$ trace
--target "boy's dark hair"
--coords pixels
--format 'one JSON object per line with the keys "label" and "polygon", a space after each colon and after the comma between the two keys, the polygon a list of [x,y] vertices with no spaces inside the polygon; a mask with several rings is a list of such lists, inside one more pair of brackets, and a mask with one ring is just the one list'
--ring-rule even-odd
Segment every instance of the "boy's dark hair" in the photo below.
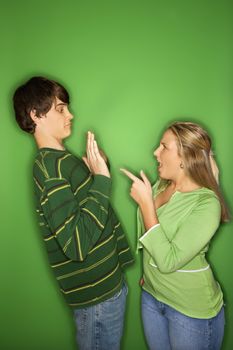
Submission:
{"label": "boy's dark hair", "polygon": [[36,125],[31,118],[30,113],[34,109],[38,118],[45,114],[49,111],[56,97],[66,104],[69,104],[69,95],[66,89],[62,85],[55,81],[47,79],[46,77],[33,77],[24,84],[18,87],[14,94],[13,99],[16,120],[22,130],[29,133],[34,134]]}

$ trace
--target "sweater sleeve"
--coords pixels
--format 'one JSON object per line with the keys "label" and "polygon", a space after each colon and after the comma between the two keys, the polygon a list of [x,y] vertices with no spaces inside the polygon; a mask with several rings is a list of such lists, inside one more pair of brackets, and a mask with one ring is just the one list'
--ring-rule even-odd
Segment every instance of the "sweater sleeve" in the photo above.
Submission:
{"label": "sweater sleeve", "polygon": [[45,240],[56,239],[61,247],[64,253],[70,260],[83,261],[89,252],[98,240],[104,229],[108,218],[109,198],[111,183],[110,179],[101,175],[95,175],[93,182],[87,194],[87,196],[82,202],[78,203],[73,193],[69,182],[63,178],[50,178],[45,180],[44,187],[40,202],[45,218],[50,229],[51,235],[45,238]]}
{"label": "sweater sleeve", "polygon": [[[142,246],[140,238],[143,238],[140,236],[144,235],[145,231],[145,229],[141,212],[139,206],[137,209],[137,241],[136,252],[137,254],[139,250],[143,248],[143,244]],[[159,183],[159,181],[158,181],[153,185],[152,189],[153,193],[153,195],[154,197],[158,189]]]}
{"label": "sweater sleeve", "polygon": [[150,254],[160,271],[164,273],[168,273],[173,272],[187,264],[191,260],[207,245],[219,226],[221,210],[219,201],[214,197],[202,198],[191,212],[183,221],[177,229],[172,239],[169,239],[166,231],[161,223],[153,228],[140,239],[140,241],[143,246]]}

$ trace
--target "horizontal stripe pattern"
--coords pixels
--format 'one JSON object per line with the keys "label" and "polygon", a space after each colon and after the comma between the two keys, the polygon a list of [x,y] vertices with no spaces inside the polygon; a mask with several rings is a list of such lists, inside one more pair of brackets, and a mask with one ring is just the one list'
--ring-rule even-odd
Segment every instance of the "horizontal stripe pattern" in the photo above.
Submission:
{"label": "horizontal stripe pattern", "polygon": [[102,264],[112,257],[116,254],[116,248],[114,248],[114,249],[111,253],[107,255],[102,259],[98,261],[92,265],[91,265],[87,267],[73,272],[68,274],[57,277],[57,280],[59,280],[67,278],[71,276],[72,276],[83,273],[91,270]]}
{"label": "horizontal stripe pattern", "polygon": [[118,269],[119,269],[119,262],[116,267],[114,269],[104,276],[101,277],[103,278],[97,279],[95,280],[90,283],[88,283],[84,285],[74,288],[65,290],[61,289],[62,293],[67,294],[69,294],[77,291],[80,290],[91,288],[97,285],[113,276]]}
{"label": "horizontal stripe pattern", "polygon": [[112,289],[108,291],[102,295],[93,299],[89,300],[90,301],[83,303],[84,302],[74,303],[68,304],[73,307],[82,306],[87,306],[88,304],[92,304],[99,301],[100,302],[103,298],[110,297],[114,292],[114,295],[121,286],[123,281],[122,277],[120,281],[120,282]]}
{"label": "horizontal stripe pattern", "polygon": [[120,223],[117,218],[109,202],[109,179],[102,176],[92,176],[82,161],[66,151],[61,151],[42,149],[36,159],[33,172],[35,187],[38,220],[42,225],[40,229],[47,251],[51,267],[66,301],[72,307],[78,308],[91,305],[111,297],[121,288],[123,279],[122,268],[133,262],[133,258]]}

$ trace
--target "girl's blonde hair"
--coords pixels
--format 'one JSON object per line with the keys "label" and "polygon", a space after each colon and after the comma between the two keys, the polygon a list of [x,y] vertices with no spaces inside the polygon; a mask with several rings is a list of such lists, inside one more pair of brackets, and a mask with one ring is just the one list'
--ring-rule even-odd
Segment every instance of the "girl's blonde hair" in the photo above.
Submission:
{"label": "girl's blonde hair", "polygon": [[178,151],[183,160],[184,169],[189,177],[202,187],[205,187],[215,192],[215,193],[219,199],[221,206],[221,221],[229,221],[229,213],[222,194],[219,187],[219,172],[211,147],[211,140],[207,132],[198,124],[190,122],[175,122],[169,126],[167,130],[171,130],[177,139]]}

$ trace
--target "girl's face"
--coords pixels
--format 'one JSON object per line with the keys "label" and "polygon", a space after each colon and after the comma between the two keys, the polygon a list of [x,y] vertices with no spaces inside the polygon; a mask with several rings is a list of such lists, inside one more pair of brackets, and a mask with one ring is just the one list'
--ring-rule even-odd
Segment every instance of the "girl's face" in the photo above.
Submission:
{"label": "girl's face", "polygon": [[177,178],[180,173],[182,169],[181,168],[182,158],[178,155],[177,139],[176,137],[171,130],[168,129],[164,134],[160,142],[160,144],[158,148],[154,151],[154,154],[158,162],[158,170],[160,178],[168,180],[174,180]]}

